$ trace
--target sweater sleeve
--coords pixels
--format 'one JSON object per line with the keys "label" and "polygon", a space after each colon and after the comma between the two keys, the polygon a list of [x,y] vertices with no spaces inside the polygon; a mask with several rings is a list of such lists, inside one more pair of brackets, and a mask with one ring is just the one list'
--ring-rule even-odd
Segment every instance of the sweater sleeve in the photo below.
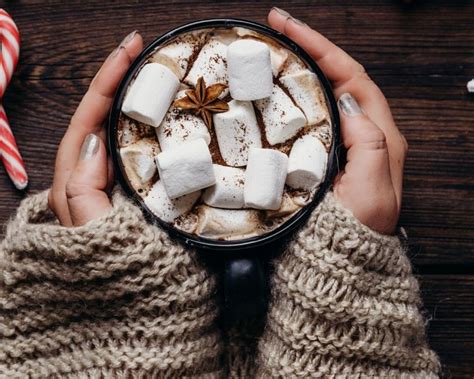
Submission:
{"label": "sweater sleeve", "polygon": [[438,376],[440,367],[438,357],[427,345],[425,333],[425,321],[419,309],[421,305],[418,283],[414,277],[403,245],[397,237],[381,235],[364,226],[329,193],[291,243],[283,256],[276,262],[272,280],[272,296],[265,331],[259,345],[259,377],[335,377],[373,377],[434,378]]}
{"label": "sweater sleeve", "polygon": [[171,377],[198,376],[217,377],[221,375],[219,361],[222,348],[221,337],[215,326],[218,313],[215,298],[215,278],[204,269],[193,252],[172,241],[161,229],[146,222],[140,210],[117,192],[113,195],[113,208],[109,214],[80,227],[68,228],[60,226],[48,210],[46,191],[25,200],[6,229],[6,236],[0,247],[0,377],[14,378],[33,377],[49,378],[54,377]]}

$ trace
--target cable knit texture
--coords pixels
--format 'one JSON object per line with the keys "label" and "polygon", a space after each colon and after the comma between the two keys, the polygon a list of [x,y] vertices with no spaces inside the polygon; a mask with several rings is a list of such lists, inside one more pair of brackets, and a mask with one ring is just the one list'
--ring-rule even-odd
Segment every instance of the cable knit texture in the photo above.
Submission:
{"label": "cable knit texture", "polygon": [[180,377],[195,376],[222,377],[220,358],[223,347],[220,335],[215,325],[218,311],[214,298],[216,286],[215,280],[198,263],[194,253],[171,241],[162,230],[146,223],[139,209],[126,200],[119,192],[113,196],[113,210],[105,217],[76,228],[65,228],[54,222],[47,206],[47,191],[25,200],[8,226],[0,252],[0,378],[54,377],[95,378],[115,378]]}
{"label": "cable knit texture", "polygon": [[265,332],[259,344],[259,377],[336,377],[417,378],[436,378],[440,368],[437,356],[427,346],[423,318],[419,310],[421,303],[418,284],[412,273],[410,263],[405,253],[405,248],[397,237],[383,236],[364,226],[337,202],[332,194],[328,194],[307,223],[290,244],[285,254],[276,262],[272,282],[272,297]]}
{"label": "cable knit texture", "polygon": [[259,321],[243,322],[220,335],[217,325],[216,279],[202,266],[193,252],[170,240],[162,230],[146,223],[139,209],[117,192],[113,196],[113,210],[106,216],[81,227],[66,228],[59,225],[47,208],[47,193],[43,192],[24,201],[6,231],[6,236],[0,247],[0,378],[104,378],[221,377],[247,378],[294,377],[406,377],[436,378],[439,368],[438,358],[426,345],[418,286],[403,247],[397,238],[379,235],[362,225],[329,194],[313,213],[306,226],[297,233],[283,256],[276,261],[272,281],[272,297],[263,337],[257,342],[262,329]]}

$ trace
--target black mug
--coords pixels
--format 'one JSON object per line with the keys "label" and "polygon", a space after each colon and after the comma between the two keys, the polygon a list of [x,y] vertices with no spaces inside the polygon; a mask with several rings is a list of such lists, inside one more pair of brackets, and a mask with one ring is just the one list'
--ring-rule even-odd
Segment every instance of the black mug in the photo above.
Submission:
{"label": "black mug", "polygon": [[[322,199],[331,186],[338,169],[338,150],[340,138],[339,121],[339,114],[330,83],[313,59],[300,47],[286,36],[266,26],[250,21],[235,19],[207,19],[186,24],[176,28],[156,39],[143,50],[130,67],[118,88],[110,114],[108,128],[108,138],[109,150],[113,160],[116,176],[125,192],[139,204],[147,218],[152,222],[156,222],[173,237],[190,247],[195,248],[207,263],[218,272],[222,280],[224,296],[224,317],[226,321],[254,318],[263,313],[267,306],[269,260],[283,249],[286,238],[306,221],[312,211]],[[155,216],[130,184],[120,157],[120,149],[117,136],[119,119],[123,100],[128,86],[142,65],[154,50],[181,34],[196,30],[216,27],[225,28],[240,27],[252,30],[276,40],[306,63],[308,67],[317,75],[323,88],[331,119],[332,141],[328,157],[328,164],[325,178],[310,203],[277,228],[265,234],[245,239],[228,241],[208,239],[179,230]]]}

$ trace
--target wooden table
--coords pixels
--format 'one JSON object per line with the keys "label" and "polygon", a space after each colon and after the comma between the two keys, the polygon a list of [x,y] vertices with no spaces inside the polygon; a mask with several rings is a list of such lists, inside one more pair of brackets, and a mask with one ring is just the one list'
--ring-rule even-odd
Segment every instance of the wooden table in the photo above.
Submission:
{"label": "wooden table", "polygon": [[401,220],[413,243],[412,254],[415,270],[420,276],[429,322],[429,342],[441,356],[446,377],[474,377],[474,96],[466,93],[466,82],[474,76],[474,1],[418,1],[409,6],[395,0],[349,1],[331,0],[279,2],[242,0],[225,2],[179,1],[55,1],[25,0],[0,2],[14,17],[22,33],[23,41],[20,65],[5,99],[5,106],[29,171],[31,184],[27,193],[17,193],[0,167],[0,223],[5,223],[24,196],[49,187],[52,179],[56,149],[71,116],[94,74],[107,55],[130,30],[139,29],[147,42],[164,32],[185,22],[208,17],[240,17],[263,23],[272,4],[283,8],[323,33],[360,61],[387,96],[399,127],[408,139],[410,147],[406,168],[404,202]]}

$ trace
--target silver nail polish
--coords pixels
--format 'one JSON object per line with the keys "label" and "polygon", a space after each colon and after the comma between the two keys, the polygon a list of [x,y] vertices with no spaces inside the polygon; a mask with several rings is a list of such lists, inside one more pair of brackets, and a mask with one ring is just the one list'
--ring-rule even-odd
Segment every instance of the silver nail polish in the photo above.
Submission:
{"label": "silver nail polish", "polygon": [[346,116],[351,117],[357,116],[362,114],[363,112],[355,98],[349,93],[345,93],[340,96],[340,97],[338,101],[338,105],[341,110]]}
{"label": "silver nail polish", "polygon": [[291,17],[291,15],[286,11],[277,7],[275,7],[271,8],[281,15],[285,17]]}
{"label": "silver nail polish", "polygon": [[122,41],[119,46],[125,46],[134,38],[138,31],[136,30],[127,35]]}
{"label": "silver nail polish", "polygon": [[293,17],[290,17],[291,20],[296,24],[300,26],[307,27],[305,26],[309,26],[307,24],[300,20]]}
{"label": "silver nail polish", "polygon": [[119,53],[120,51],[126,49],[122,46],[120,46],[118,47],[112,51],[111,55],[109,55],[113,58],[116,57]]}
{"label": "silver nail polish", "polygon": [[88,134],[85,139],[81,147],[80,154],[79,158],[81,159],[79,160],[86,160],[90,159],[98,152],[100,144],[99,137],[94,134]]}

